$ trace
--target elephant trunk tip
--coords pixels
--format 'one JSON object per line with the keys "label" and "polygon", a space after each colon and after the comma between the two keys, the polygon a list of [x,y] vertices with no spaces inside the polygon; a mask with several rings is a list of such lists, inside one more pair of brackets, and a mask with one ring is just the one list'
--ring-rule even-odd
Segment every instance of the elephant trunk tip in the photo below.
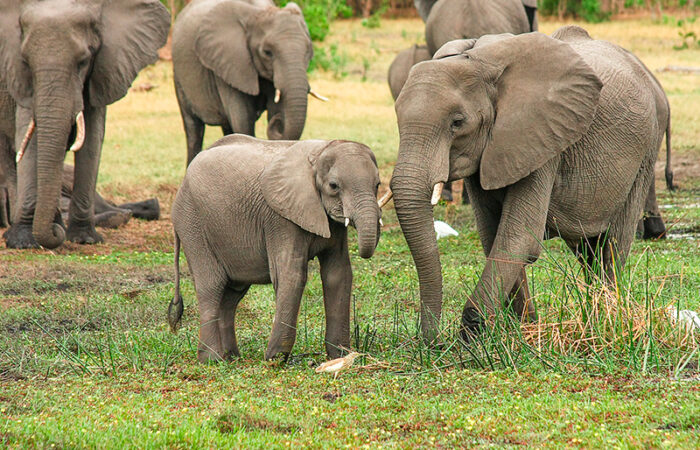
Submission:
{"label": "elephant trunk tip", "polygon": [[65,241],[66,235],[64,228],[59,223],[52,223],[46,233],[43,232],[35,228],[33,232],[34,237],[38,244],[47,249],[54,249],[60,246]]}

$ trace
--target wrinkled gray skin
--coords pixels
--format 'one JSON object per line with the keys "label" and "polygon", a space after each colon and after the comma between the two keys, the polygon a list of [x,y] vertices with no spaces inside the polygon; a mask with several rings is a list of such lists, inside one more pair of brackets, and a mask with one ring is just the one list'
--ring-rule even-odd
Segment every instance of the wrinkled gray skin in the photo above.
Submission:
{"label": "wrinkled gray skin", "polygon": [[[103,240],[94,227],[94,193],[104,132],[106,106],[124,96],[139,70],[157,59],[157,50],[166,42],[170,15],[158,0],[113,0],[109,1],[67,0],[26,1],[1,0],[0,7],[0,77],[17,105],[15,113],[14,149],[18,149],[32,117],[36,123],[36,130],[17,169],[17,214],[11,228],[4,235],[8,247],[21,248],[37,247],[56,248],[67,238],[76,243],[95,243]],[[75,155],[75,183],[67,229],[63,226],[59,212],[59,202],[65,153],[75,139],[77,113],[84,112],[86,134],[84,144]],[[7,123],[14,118],[5,112],[0,118],[0,122]]]}
{"label": "wrinkled gray skin", "polygon": [[624,265],[653,175],[654,163],[668,123],[667,109],[658,104],[654,91],[658,85],[649,75],[648,69],[626,51],[608,42],[592,40],[582,28],[570,26],[558,30],[551,37],[541,34],[486,36],[478,40],[453,41],[442,47],[432,60],[415,65],[396,103],[400,140],[399,156],[391,181],[397,215],[417,268],[420,285],[422,330],[425,338],[434,339],[441,313],[442,293],[441,267],[434,233],[431,194],[434,184],[464,178],[487,261],[478,284],[465,305],[462,321],[465,338],[480,327],[483,317],[501,308],[505,292],[516,315],[532,320],[537,314],[528,294],[525,265],[538,259],[542,236],[560,236],[590,266],[595,266],[597,253],[607,278],[614,277],[613,260],[619,269]]}
{"label": "wrinkled gray skin", "polygon": [[252,284],[273,284],[276,296],[276,312],[265,358],[288,357],[295,340],[298,311],[307,276],[308,260],[319,258],[326,316],[326,350],[330,358],[338,357],[350,344],[349,323],[352,270],[348,253],[346,219],[357,229],[359,255],[364,258],[372,257],[379,238],[379,221],[381,214],[376,198],[379,176],[375,157],[365,145],[344,141],[265,141],[242,135],[232,135],[223,138],[206,151],[199,154],[189,166],[173,206],[172,217],[175,233],[176,292],[168,312],[170,326],[175,331],[184,307],[179,292],[178,253],[181,242],[195,283],[200,313],[200,340],[197,358],[202,362],[224,359],[239,355],[235,334],[234,318],[237,305]]}
{"label": "wrinkled gray skin", "polygon": [[[188,164],[201,150],[205,124],[221,126],[224,134],[239,133],[255,136],[255,123],[265,109],[268,113],[267,136],[271,139],[300,139],[305,123],[309,88],[306,71],[313,52],[310,37],[301,10],[292,2],[280,10],[271,4],[266,8],[232,0],[195,0],[180,13],[173,27],[173,62],[175,86],[187,138]],[[276,88],[281,91],[279,103],[274,102]]]}
{"label": "wrinkled gray skin", "polygon": [[431,59],[431,55],[425,45],[415,45],[410,48],[401,51],[392,62],[389,68],[388,75],[388,82],[392,96],[395,101],[408,77],[411,67],[419,62],[425,61]]}

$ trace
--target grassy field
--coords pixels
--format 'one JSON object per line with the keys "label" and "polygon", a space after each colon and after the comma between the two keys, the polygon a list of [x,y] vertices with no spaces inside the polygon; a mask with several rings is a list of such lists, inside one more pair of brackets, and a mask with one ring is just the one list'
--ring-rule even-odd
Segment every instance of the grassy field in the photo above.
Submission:
{"label": "grassy field", "polygon": [[[176,336],[168,331],[165,312],[173,292],[172,243],[169,210],[185,167],[185,139],[172,86],[171,64],[162,62],[142,72],[134,86],[150,83],[157,87],[147,92],[133,91],[110,109],[98,189],[115,202],[157,196],[163,207],[163,220],[150,223],[135,221],[118,230],[102,230],[107,243],[95,246],[67,244],[54,251],[0,251],[0,447],[322,447],[505,446],[532,445],[542,447],[698,447],[700,443],[700,339],[672,326],[663,311],[668,304],[700,311],[700,77],[676,72],[657,73],[672,103],[675,169],[680,190],[670,193],[658,182],[660,205],[673,239],[635,242],[630,260],[615,291],[585,285],[578,265],[559,240],[547,242],[540,260],[527,270],[540,315],[538,324],[522,325],[502,316],[482,340],[467,348],[454,338],[457,318],[483,267],[483,257],[469,206],[439,205],[435,214],[459,230],[460,236],[439,241],[444,277],[444,347],[427,349],[418,337],[418,283],[412,260],[392,209],[385,210],[383,234],[373,260],[357,258],[354,233],[351,237],[354,273],[352,347],[369,355],[335,381],[312,370],[324,360],[322,294],[317,262],[312,262],[301,312],[296,346],[287,366],[280,367],[261,361],[274,312],[274,295],[270,286],[253,287],[239,308],[237,331],[242,358],[209,367],[196,363],[198,316],[191,279],[187,273],[182,286],[186,305],[182,328]],[[328,104],[311,100],[304,138],[345,138],[367,143],[376,153],[385,187],[388,183],[399,142],[393,105],[386,81],[386,69],[397,52],[423,39],[420,20],[382,20],[380,28],[367,29],[355,20],[336,22],[323,46],[330,62],[329,71],[312,73],[311,87],[332,99]],[[610,40],[633,50],[654,72],[669,65],[700,67],[700,50],[673,50],[681,42],[677,31],[693,29],[688,25],[640,20],[584,25],[594,37]],[[540,30],[549,34],[563,24],[544,20]],[[205,143],[218,139],[221,131],[211,128]],[[265,125],[261,119],[257,134],[264,136]]]}

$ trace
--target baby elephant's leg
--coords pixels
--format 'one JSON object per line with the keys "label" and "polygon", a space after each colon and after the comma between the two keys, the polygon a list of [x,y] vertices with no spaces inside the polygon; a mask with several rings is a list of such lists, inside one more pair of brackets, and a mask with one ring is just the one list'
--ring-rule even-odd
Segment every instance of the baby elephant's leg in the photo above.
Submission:
{"label": "baby elephant's leg", "polygon": [[308,263],[303,256],[290,256],[275,268],[275,275],[273,280],[276,296],[276,310],[271,334],[265,356],[266,361],[281,356],[285,361],[291,352],[295,341],[297,320],[302,295],[306,284]]}
{"label": "baby elephant's leg", "polygon": [[220,308],[219,329],[222,344],[223,358],[227,359],[233,356],[241,356],[237,344],[235,328],[235,315],[237,307],[240,301],[249,289],[250,285],[233,285],[229,284],[224,290]]}
{"label": "baby elephant's leg", "polygon": [[219,264],[200,230],[195,227],[182,226],[179,230],[176,226],[176,231],[181,240],[190,271],[193,277],[200,315],[200,327],[198,351],[198,360],[203,363],[222,360],[225,355],[220,325],[225,292],[229,280],[224,270]]}

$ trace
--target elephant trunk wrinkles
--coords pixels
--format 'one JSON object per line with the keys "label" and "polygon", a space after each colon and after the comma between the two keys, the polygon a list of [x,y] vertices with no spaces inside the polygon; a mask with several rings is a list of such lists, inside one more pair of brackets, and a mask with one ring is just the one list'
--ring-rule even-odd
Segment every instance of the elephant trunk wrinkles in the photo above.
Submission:
{"label": "elephant trunk wrinkles", "polygon": [[442,298],[442,288],[441,265],[434,231],[432,206],[430,202],[431,188],[431,175],[427,169],[419,165],[401,161],[402,150],[399,151],[399,160],[393,174],[391,184],[396,211],[400,224],[415,263],[419,279],[421,304],[421,329],[425,340],[429,342],[433,341],[437,334],[441,314]]}
{"label": "elephant trunk wrinkles", "polygon": [[55,248],[62,244],[65,239],[65,230],[58,224],[54,223],[54,219],[58,211],[58,205],[61,189],[63,165],[68,140],[72,125],[74,103],[70,97],[63,92],[69,84],[69,80],[62,80],[56,79],[62,77],[69,78],[70,74],[58,75],[54,72],[38,72],[35,76],[35,88],[34,108],[37,130],[36,134],[37,142],[37,197],[32,230],[34,238],[42,246],[50,249]]}
{"label": "elephant trunk wrinkles", "polygon": [[358,233],[358,250],[361,257],[366,259],[372,257],[378,241],[379,235],[379,220],[381,212],[374,197],[369,195],[357,202],[353,222]]}
{"label": "elephant trunk wrinkles", "polygon": [[[309,87],[305,68],[296,63],[297,67],[292,70],[287,70],[286,74],[283,80],[275,83],[277,88],[282,91],[282,107],[284,120],[280,138],[286,140],[296,140],[300,138],[304,128],[307,111],[308,95]],[[291,63],[288,67],[294,67]]]}

